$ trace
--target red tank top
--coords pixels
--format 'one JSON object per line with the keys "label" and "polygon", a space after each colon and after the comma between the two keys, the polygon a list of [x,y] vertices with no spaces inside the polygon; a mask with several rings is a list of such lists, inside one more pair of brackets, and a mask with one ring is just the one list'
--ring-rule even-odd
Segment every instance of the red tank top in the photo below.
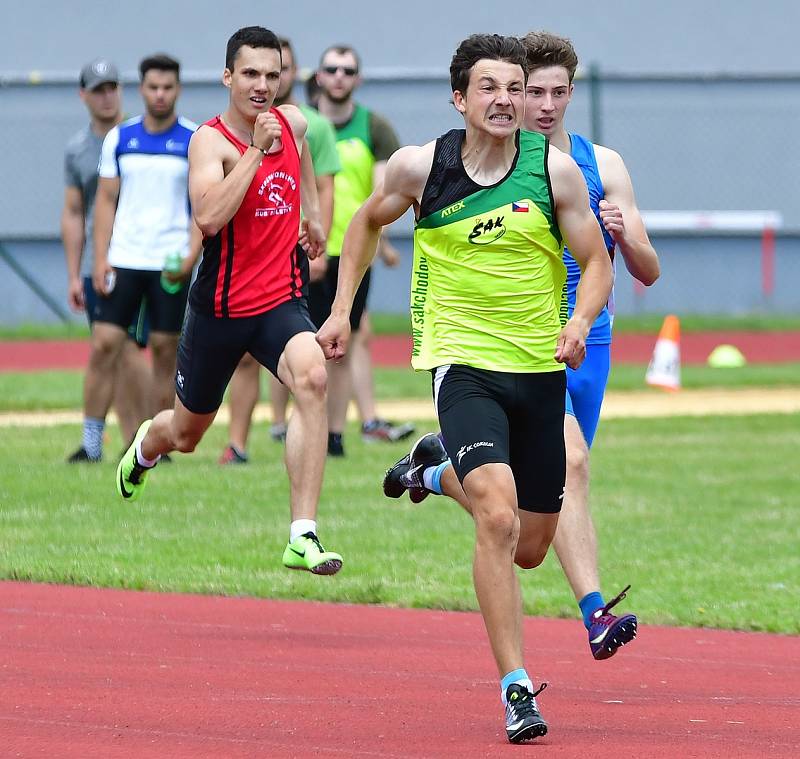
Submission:
{"label": "red tank top", "polygon": [[[258,315],[274,308],[287,300],[303,297],[308,270],[304,252],[298,246],[300,215],[300,158],[290,125],[280,111],[271,109],[282,125],[281,146],[279,150],[264,157],[236,213],[216,236],[203,239],[203,257],[190,297],[191,306],[197,312],[220,317],[244,317]],[[218,115],[204,125],[216,129],[243,154],[249,148],[231,133]]]}

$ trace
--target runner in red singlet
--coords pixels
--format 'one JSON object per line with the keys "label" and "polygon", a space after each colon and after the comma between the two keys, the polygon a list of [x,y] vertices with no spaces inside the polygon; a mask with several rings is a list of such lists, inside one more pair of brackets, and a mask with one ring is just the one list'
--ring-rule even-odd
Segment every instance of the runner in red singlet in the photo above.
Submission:
{"label": "runner in red singlet", "polygon": [[132,500],[140,495],[148,474],[161,455],[173,450],[192,452],[217,413],[230,377],[245,352],[249,352],[288,387],[296,401],[286,437],[286,466],[290,481],[291,515],[290,539],[282,557],[285,567],[332,575],[342,567],[341,555],[324,550],[317,537],[316,516],[327,446],[325,359],[315,339],[315,328],[307,309],[308,260],[324,253],[325,245],[311,159],[304,138],[307,120],[294,105],[271,108],[280,82],[281,48],[278,37],[262,27],[245,27],[234,34],[228,42],[223,82],[230,91],[230,103],[225,113],[206,122],[194,135],[189,148],[189,187],[194,217],[204,236],[203,259],[189,297],[189,306],[178,351],[175,407],[144,423],[118,466],[117,489],[124,498]]}

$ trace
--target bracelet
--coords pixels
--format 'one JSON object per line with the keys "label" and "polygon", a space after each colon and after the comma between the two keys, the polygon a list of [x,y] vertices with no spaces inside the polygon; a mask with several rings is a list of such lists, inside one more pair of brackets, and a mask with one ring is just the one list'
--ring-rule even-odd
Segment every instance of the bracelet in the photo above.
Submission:
{"label": "bracelet", "polygon": [[264,156],[268,156],[268,151],[254,144],[251,137],[250,147],[253,147],[260,151]]}

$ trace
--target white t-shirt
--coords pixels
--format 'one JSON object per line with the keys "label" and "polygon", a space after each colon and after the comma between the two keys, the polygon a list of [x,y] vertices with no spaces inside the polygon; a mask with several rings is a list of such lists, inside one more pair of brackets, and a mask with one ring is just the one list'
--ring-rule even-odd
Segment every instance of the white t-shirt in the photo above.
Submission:
{"label": "white t-shirt", "polygon": [[177,250],[184,257],[188,254],[191,218],[188,193],[188,144],[198,126],[180,116],[170,129],[159,133],[148,133],[144,127],[142,116],[129,120],[111,130],[104,140],[98,172],[101,178],[120,178],[120,191],[108,256],[109,263],[116,267],[144,270],[161,270],[168,255]]}

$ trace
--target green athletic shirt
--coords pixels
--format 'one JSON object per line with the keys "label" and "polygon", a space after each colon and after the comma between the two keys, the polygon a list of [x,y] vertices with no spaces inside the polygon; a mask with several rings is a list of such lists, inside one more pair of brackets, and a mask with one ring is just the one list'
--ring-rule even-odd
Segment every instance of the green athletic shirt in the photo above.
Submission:
{"label": "green athletic shirt", "polygon": [[437,140],[431,172],[427,180],[414,233],[414,261],[411,286],[412,366],[421,371],[449,364],[461,364],[486,370],[521,373],[550,372],[564,368],[553,357],[562,325],[562,304],[566,271],[562,258],[562,238],[555,219],[553,198],[547,166],[549,142],[539,133],[517,132],[518,153],[508,175],[494,185],[485,188],[471,180],[463,166],[461,151],[465,130],[452,130]]}
{"label": "green athletic shirt", "polygon": [[308,105],[300,104],[299,108],[308,121],[306,136],[316,176],[335,175],[341,168],[336,146],[336,138],[332,123]]}
{"label": "green athletic shirt", "polygon": [[333,221],[327,243],[328,256],[339,256],[347,227],[354,214],[373,191],[373,169],[376,162],[387,160],[399,147],[399,142],[390,124],[384,118],[357,104],[352,116],[346,124],[334,125],[336,132],[336,145],[342,169],[336,174],[334,182],[334,210]]}

